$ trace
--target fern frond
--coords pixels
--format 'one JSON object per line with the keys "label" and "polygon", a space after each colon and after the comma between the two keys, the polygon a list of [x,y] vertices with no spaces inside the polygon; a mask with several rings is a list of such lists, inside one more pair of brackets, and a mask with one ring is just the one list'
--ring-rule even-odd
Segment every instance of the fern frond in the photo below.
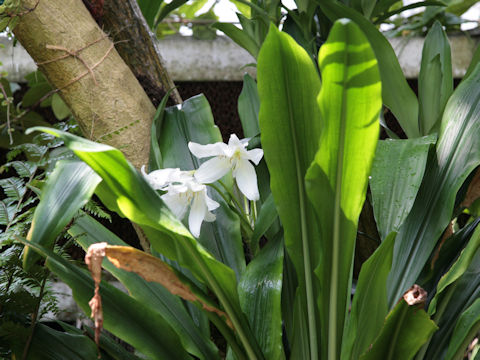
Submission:
{"label": "fern frond", "polygon": [[9,204],[2,200],[0,202],[0,225],[2,225],[7,226],[13,219],[17,208],[16,204],[12,204],[12,203]]}
{"label": "fern frond", "polygon": [[[11,220],[11,226],[15,225],[18,226],[22,226],[22,229],[28,228],[32,222],[35,208],[31,208],[27,210],[17,214],[13,220]],[[25,238],[26,234],[26,233],[22,231],[22,232],[17,235],[19,235]]]}
{"label": "fern frond", "polygon": [[0,186],[3,190],[5,194],[7,197],[18,201],[22,198],[25,193],[26,189],[24,181],[20,178],[14,177],[9,177],[11,178],[1,179],[0,182]]}
{"label": "fern frond", "polygon": [[19,176],[25,178],[29,178],[34,174],[37,169],[37,167],[36,163],[28,161],[14,161],[9,163],[5,164],[5,166],[13,166],[15,170]]}
{"label": "fern frond", "polygon": [[16,158],[19,155],[23,153],[23,149],[19,146],[15,146],[17,147],[13,147],[6,155],[7,161],[9,162]]}
{"label": "fern frond", "polygon": [[108,219],[111,223],[111,215],[106,212],[101,205],[96,202],[95,200],[91,199],[84,205],[83,210],[96,217],[104,219]]}

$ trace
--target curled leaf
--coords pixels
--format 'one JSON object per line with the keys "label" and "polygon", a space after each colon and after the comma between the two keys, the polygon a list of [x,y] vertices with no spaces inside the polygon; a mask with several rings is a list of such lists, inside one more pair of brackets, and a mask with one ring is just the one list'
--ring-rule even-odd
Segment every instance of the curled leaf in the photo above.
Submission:
{"label": "curled leaf", "polygon": [[108,244],[105,242],[90,245],[85,257],[85,261],[91,273],[94,280],[95,286],[94,297],[88,302],[91,310],[91,316],[94,320],[95,334],[95,341],[98,346],[99,342],[99,338],[103,325],[103,315],[101,298],[99,290],[101,279],[101,264],[105,254],[105,248]]}
{"label": "curled leaf", "polygon": [[[187,281],[180,276],[173,268],[158,258],[139,250],[126,246],[115,246],[104,243],[98,243],[90,246],[87,252],[86,260],[95,282],[97,290],[97,282],[100,283],[101,262],[105,256],[118,268],[135,273],[148,282],[156,282],[160,284],[173,294],[178,296],[185,300],[200,303],[203,309],[216,314],[224,318],[228,326],[233,329],[233,325],[225,312],[219,309],[207,299],[191,288]],[[92,303],[97,295],[97,291],[91,301]],[[88,261],[87,256],[90,256]]]}
{"label": "curled leaf", "polygon": [[418,304],[425,304],[425,302],[427,298],[427,292],[417,284],[414,284],[409,290],[404,293],[403,298],[408,305],[410,306]]}

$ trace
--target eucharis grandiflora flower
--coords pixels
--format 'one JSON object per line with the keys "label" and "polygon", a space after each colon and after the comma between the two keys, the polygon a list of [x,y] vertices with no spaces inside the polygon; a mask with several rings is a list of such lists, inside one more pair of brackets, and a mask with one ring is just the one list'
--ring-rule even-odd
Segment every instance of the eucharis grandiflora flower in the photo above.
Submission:
{"label": "eucharis grandiflora flower", "polygon": [[239,140],[235,134],[231,134],[228,144],[220,142],[212,144],[203,145],[193,142],[189,142],[188,146],[192,154],[199,158],[210,157],[215,157],[201,164],[201,165],[195,172],[194,177],[201,183],[212,183],[220,179],[231,170],[234,178],[235,178],[239,189],[249,200],[259,200],[259,195],[256,172],[250,161],[257,165],[263,156],[263,149],[258,149],[246,150],[249,139],[245,139]]}
{"label": "eucharis grandiflora flower", "polygon": [[190,210],[188,221],[190,232],[197,238],[200,234],[200,229],[203,221],[211,222],[215,220],[215,216],[211,211],[219,207],[220,204],[208,197],[206,186],[194,178],[193,171],[182,171],[178,168],[171,168],[156,170],[148,174],[145,171],[145,167],[142,167],[142,173],[151,186],[156,190],[166,191],[161,197],[172,213],[180,219],[184,218],[189,208]]}

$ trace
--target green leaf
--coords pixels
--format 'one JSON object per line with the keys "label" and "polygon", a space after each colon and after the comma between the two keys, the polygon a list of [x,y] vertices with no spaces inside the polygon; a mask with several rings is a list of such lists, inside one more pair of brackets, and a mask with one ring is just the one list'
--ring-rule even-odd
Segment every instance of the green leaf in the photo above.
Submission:
{"label": "green leaf", "polygon": [[426,37],[422,53],[422,58],[420,71],[418,80],[420,109],[419,120],[420,134],[427,135],[437,131],[440,125],[440,121],[446,104],[453,91],[453,82],[451,56],[450,46],[446,35],[440,23],[436,21]]}
{"label": "green leaf", "polygon": [[[452,266],[449,270],[440,280],[437,286],[436,297],[438,297],[448,286],[452,284],[462,276],[468,268],[473,260],[477,251],[480,247],[480,227],[477,227],[472,235],[470,240],[465,248],[461,253],[458,259]],[[428,309],[431,314],[435,312],[435,304],[437,300],[435,298],[432,301],[431,308]]]}
{"label": "green leaf", "polygon": [[[35,211],[33,221],[29,232],[26,238],[32,243],[38,243],[49,249],[53,248],[55,239],[76,213],[88,200],[92,195],[101,179],[86,163],[78,161],[58,161],[55,167],[55,170],[51,173],[43,190],[41,200]],[[39,258],[38,254],[30,250],[29,245],[24,250],[23,265],[25,269],[30,269]]]}
{"label": "green leaf", "polygon": [[163,3],[163,0],[138,0],[138,3],[143,15],[144,16],[146,21],[150,28],[153,28],[155,18],[158,12],[160,7]]}
{"label": "green leaf", "polygon": [[[271,177],[271,190],[285,233],[285,247],[295,267],[300,285],[297,294],[297,307],[294,311],[298,316],[297,327],[305,327],[310,320],[310,333],[305,335],[301,343],[294,341],[291,345],[293,354],[298,347],[303,349],[302,354],[317,354],[318,350],[316,333],[318,317],[313,291],[313,270],[318,258],[318,247],[314,244],[319,235],[313,209],[308,202],[305,190],[304,176],[317,151],[320,134],[320,116],[316,98],[320,89],[320,80],[314,64],[309,56],[289,35],[280,32],[272,25],[259,54],[257,72],[260,107],[259,118],[262,144],[264,155]],[[296,329],[292,334],[300,334]]]}
{"label": "green leaf", "polygon": [[18,201],[22,199],[24,195],[26,190],[25,183],[21,178],[13,177],[4,179],[0,179],[0,186],[8,199]]}
{"label": "green leaf", "polygon": [[237,8],[241,13],[247,17],[250,17],[250,7],[247,5],[239,1],[235,0],[231,0],[231,1]]}
{"label": "green leaf", "polygon": [[41,323],[37,323],[35,326],[34,334],[29,350],[27,359],[44,360],[87,359],[93,359],[97,358],[97,349],[94,342],[88,336],[77,334],[71,334],[55,330]]}
{"label": "green leaf", "polygon": [[254,230],[250,240],[251,244],[252,251],[254,255],[257,253],[260,238],[263,236],[274,223],[278,216],[273,197],[271,194],[263,204],[257,219],[255,223]]}
{"label": "green leaf", "polygon": [[464,358],[465,351],[472,340],[478,333],[480,330],[480,299],[476,299],[473,304],[462,313],[456,325],[451,338],[445,360],[459,360]]}
{"label": "green leaf", "polygon": [[454,328],[453,324],[457,324],[462,313],[468,309],[480,296],[480,228],[477,228],[469,243],[457,261],[450,270],[440,281],[438,285],[437,292],[429,307],[429,313],[434,314],[433,318],[440,328],[434,335],[429,344],[427,349],[422,349],[426,354],[424,359],[435,359],[444,358],[447,351],[447,345],[450,341]]}
{"label": "green leaf", "polygon": [[[119,269],[115,266],[107,259],[105,259],[102,266],[118,279],[127,289],[131,296],[147,306],[150,310],[159,314],[175,331],[179,336],[184,348],[192,354],[202,359],[217,359],[218,355],[217,350],[206,334],[202,334],[197,326],[187,312],[181,300],[172,294],[159,284],[148,282],[136,274],[123,270]],[[69,229],[69,233],[82,247],[86,251],[90,245],[100,242],[106,242],[110,245],[115,245],[126,246],[128,245],[91,217],[86,214],[76,219],[73,226]]]}
{"label": "green leaf", "polygon": [[258,94],[257,85],[254,79],[249,75],[245,73],[243,80],[243,87],[238,99],[238,111],[245,137],[250,138],[257,136],[260,132],[258,120],[258,115],[260,107],[259,95]]}
{"label": "green leaf", "polygon": [[238,287],[240,302],[242,309],[247,316],[251,327],[257,339],[266,359],[285,359],[282,342],[282,320],[281,303],[283,260],[283,238],[281,234],[274,239],[268,242],[258,255],[250,262],[239,283]]}
{"label": "green leaf", "polygon": [[318,100],[322,122],[322,129],[319,149],[306,175],[307,195],[315,209],[321,232],[320,240],[321,256],[315,263],[315,274],[319,279],[321,291],[318,298],[321,320],[320,326],[322,337],[322,358],[337,359],[339,355],[344,323],[349,303],[351,274],[358,220],[365,199],[369,176],[379,133],[379,116],[381,108],[381,87],[380,76],[375,56],[365,36],[354,22],[343,18],[335,23],[325,44],[321,47],[319,55],[319,64],[322,76],[322,87]]}
{"label": "green leaf", "polygon": [[166,17],[173,11],[178,8],[185,4],[189,0],[172,0],[169,4],[163,3],[158,13],[158,15],[155,20],[154,27],[153,25],[154,28]]}
{"label": "green leaf", "polygon": [[427,292],[432,293],[435,291],[440,280],[448,271],[458,259],[459,255],[467,245],[471,239],[473,234],[480,222],[480,218],[476,218],[475,220],[467,224],[461,229],[445,239],[442,242],[431,256],[431,259],[426,264],[418,281]]}
{"label": "green leaf", "polygon": [[150,172],[162,168],[162,157],[160,147],[158,142],[161,132],[162,125],[164,116],[165,108],[169,98],[170,90],[163,98],[157,109],[151,124],[150,145],[149,164],[148,168]]}
{"label": "green leaf", "polygon": [[360,272],[352,305],[351,312],[347,322],[344,340],[342,344],[342,348],[341,359],[345,360],[350,359],[354,360],[359,358],[368,348],[374,341],[383,327],[385,317],[388,313],[387,292],[387,282],[388,274],[391,268],[393,252],[393,247],[396,233],[390,233],[386,239],[370,258],[363,264]]}
{"label": "green leaf", "polygon": [[212,24],[212,27],[219,30],[223,32],[236,43],[240,46],[246,50],[255,58],[257,57],[260,48],[255,39],[250,36],[245,30],[240,29],[233,24],[216,22],[217,23]]}
{"label": "green leaf", "polygon": [[[158,141],[162,158],[162,168],[180,168],[184,170],[193,170],[198,168],[200,164],[209,159],[199,159],[192,155],[188,148],[188,142],[190,141],[202,144],[209,144],[223,141],[220,132],[214,121],[210,106],[204,95],[198,95],[187,100],[180,106],[175,106],[167,108],[163,117]],[[240,229],[240,222],[237,215],[231,210],[217,191],[209,191],[212,199],[220,203],[221,207],[215,211],[216,222],[204,222],[202,226],[199,241],[214,257],[234,270],[238,280],[246,267]],[[231,174],[223,178],[225,184],[231,188],[233,184]]]}
{"label": "green leaf", "polygon": [[421,307],[421,305],[415,305],[409,306],[402,298],[399,302],[389,314],[386,319],[385,324],[380,334],[369,350],[364,355],[360,357],[360,360],[376,360],[380,359],[387,360],[397,360],[395,359],[409,360],[413,358],[419,349],[430,337],[438,328]]}
{"label": "green leaf", "polygon": [[383,103],[390,109],[409,138],[417,137],[420,135],[418,125],[418,101],[414,93],[408,84],[404,76],[395,53],[389,42],[379,31],[376,27],[360,14],[344,5],[330,1],[319,1],[320,6],[327,16],[333,21],[344,17],[352,19],[362,30],[370,43],[377,59],[382,83],[382,93]]}
{"label": "green leaf", "polygon": [[[146,355],[152,358],[171,359],[191,359],[183,348],[175,332],[157,313],[151,311],[148,307],[107,283],[102,282],[100,286],[104,318],[104,327],[113,334],[127,342]],[[40,245],[35,243],[28,245],[47,258],[45,263],[47,267],[72,289],[74,299],[86,314],[90,314],[89,302],[94,292],[94,284],[90,274],[74,265]],[[29,243],[24,240],[22,242]]]}
{"label": "green leaf", "polygon": [[25,94],[23,97],[22,102],[22,106],[24,107],[28,107],[36,104],[44,96],[50,91],[52,90],[52,89],[51,85],[47,82],[41,82],[39,83],[34,85],[30,87],[30,88]]}
{"label": "green leaf", "polygon": [[405,290],[413,284],[419,275],[441,235],[451,219],[457,192],[468,176],[480,163],[480,65],[470,77],[459,85],[448,102],[442,120],[439,137],[436,147],[436,154],[432,153],[428,160],[423,182],[411,211],[398,233],[395,245],[393,265],[389,280],[389,303],[391,307],[396,303]]}
{"label": "green leaf", "polygon": [[168,258],[177,261],[182,266],[192,271],[196,278],[209,286],[228,315],[246,352],[251,359],[262,358],[260,350],[252,335],[245,318],[240,309],[236,287],[236,280],[234,271],[212,257],[193,237],[179,220],[175,218],[165,205],[156,191],[152,189],[140,173],[128,162],[120,151],[107,145],[95,143],[68,133],[49,128],[43,128],[37,127],[29,131],[41,130],[61,138],[64,142],[78,157],[84,161],[102,177],[103,181],[97,189],[97,193],[104,204],[115,211],[141,226],[154,249]]}
{"label": "green leaf", "polygon": [[471,74],[475,69],[477,65],[480,61],[480,45],[478,45],[473,55],[472,59],[464,77],[462,81],[469,77]]}
{"label": "green leaf", "polygon": [[372,203],[379,232],[383,240],[392,231],[397,232],[412,208],[424,175],[429,149],[436,141],[436,135],[431,135],[422,138],[395,140],[390,139],[379,141],[371,173],[370,186],[372,197]]}
{"label": "green leaf", "polygon": [[56,92],[52,97],[52,101],[51,106],[55,116],[58,120],[63,120],[68,117],[71,113],[69,108],[68,107],[62,99]]}

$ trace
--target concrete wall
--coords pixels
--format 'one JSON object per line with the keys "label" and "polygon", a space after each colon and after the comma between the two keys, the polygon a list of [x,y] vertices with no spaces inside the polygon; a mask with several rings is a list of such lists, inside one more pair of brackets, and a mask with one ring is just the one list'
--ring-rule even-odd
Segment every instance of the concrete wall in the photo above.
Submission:
{"label": "concrete wall", "polygon": [[[169,72],[175,81],[240,81],[245,71],[255,76],[255,68],[247,65],[255,62],[251,55],[228,38],[221,36],[214,40],[199,40],[189,37],[184,37],[177,35],[160,40],[160,47]],[[4,65],[0,68],[9,73],[8,78],[12,81],[23,82],[23,77],[36,69],[35,64],[19,43],[14,48],[11,40],[1,37],[0,42],[4,44],[5,48],[0,49],[0,60]],[[389,40],[398,56],[402,68],[407,78],[414,78],[418,77],[420,63],[423,44],[423,38],[414,37],[408,38],[396,38]],[[454,77],[461,78],[467,69],[475,49],[480,41],[480,37],[452,36],[450,40],[452,51],[453,72]]]}

